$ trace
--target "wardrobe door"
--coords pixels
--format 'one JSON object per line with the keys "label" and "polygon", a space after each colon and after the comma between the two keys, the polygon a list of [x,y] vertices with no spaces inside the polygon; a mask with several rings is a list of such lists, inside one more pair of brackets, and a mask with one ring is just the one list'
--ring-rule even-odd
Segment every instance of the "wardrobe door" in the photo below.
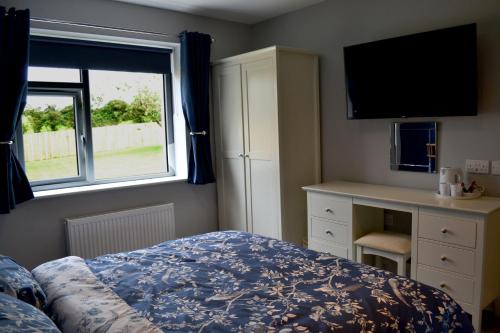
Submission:
{"label": "wardrobe door", "polygon": [[243,125],[241,68],[240,64],[230,66],[216,66],[213,71],[214,111],[216,142],[217,184],[220,228],[224,230],[234,230],[247,231],[246,203],[245,194],[245,177],[244,146]]}
{"label": "wardrobe door", "polygon": [[276,238],[281,238],[279,199],[279,178],[277,166],[278,131],[276,81],[274,57],[246,63],[242,65],[243,81],[243,98],[245,141],[245,153],[247,196],[247,215],[250,232]]}

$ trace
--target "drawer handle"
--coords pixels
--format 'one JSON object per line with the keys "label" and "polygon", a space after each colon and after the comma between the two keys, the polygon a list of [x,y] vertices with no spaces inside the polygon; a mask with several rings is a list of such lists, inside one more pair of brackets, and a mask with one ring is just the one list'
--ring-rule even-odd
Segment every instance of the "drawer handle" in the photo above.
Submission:
{"label": "drawer handle", "polygon": [[442,228],[441,231],[442,234],[445,234],[449,231],[445,228]]}
{"label": "drawer handle", "polygon": [[445,282],[442,282],[439,284],[440,288],[446,288],[447,286]]}
{"label": "drawer handle", "polygon": [[325,208],[325,212],[332,214],[334,214],[334,211],[330,208]]}
{"label": "drawer handle", "polygon": [[441,261],[445,262],[447,259],[448,258],[444,255],[443,255],[440,257]]}
{"label": "drawer handle", "polygon": [[328,230],[325,231],[326,234],[332,236],[330,237],[334,237],[334,235],[332,231]]}

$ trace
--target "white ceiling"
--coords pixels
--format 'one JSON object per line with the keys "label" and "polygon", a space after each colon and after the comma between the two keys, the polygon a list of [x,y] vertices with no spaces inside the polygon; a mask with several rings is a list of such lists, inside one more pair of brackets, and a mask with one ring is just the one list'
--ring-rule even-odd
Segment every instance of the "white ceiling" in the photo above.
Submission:
{"label": "white ceiling", "polygon": [[220,19],[238,22],[248,24],[254,24],[264,20],[316,4],[325,0],[114,0],[141,5],[177,11]]}

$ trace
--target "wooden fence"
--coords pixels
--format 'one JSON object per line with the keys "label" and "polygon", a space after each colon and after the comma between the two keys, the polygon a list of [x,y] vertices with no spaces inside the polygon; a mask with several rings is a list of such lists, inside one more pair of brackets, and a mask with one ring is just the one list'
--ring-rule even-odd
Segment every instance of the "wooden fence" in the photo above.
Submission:
{"label": "wooden fence", "polygon": [[[97,127],[92,130],[93,144],[94,153],[119,150],[164,144],[165,140],[165,135],[164,128],[155,123],[143,123],[141,124],[123,124],[111,126]],[[24,142],[24,157],[26,162],[56,158],[74,155],[76,154],[75,134],[75,130],[61,130],[61,131],[24,134],[23,138]]]}

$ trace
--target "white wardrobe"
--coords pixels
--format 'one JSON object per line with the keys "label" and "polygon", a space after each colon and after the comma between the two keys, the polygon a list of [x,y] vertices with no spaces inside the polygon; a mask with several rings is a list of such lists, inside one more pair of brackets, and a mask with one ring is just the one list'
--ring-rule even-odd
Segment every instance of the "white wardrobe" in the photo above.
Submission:
{"label": "white wardrobe", "polygon": [[307,238],[307,205],[305,192],[301,190],[302,186],[321,182],[319,94],[318,56],[306,51],[277,47],[263,49],[213,62],[212,81],[215,129],[217,184],[219,216],[219,222],[221,230],[238,230],[251,232],[300,244]]}

